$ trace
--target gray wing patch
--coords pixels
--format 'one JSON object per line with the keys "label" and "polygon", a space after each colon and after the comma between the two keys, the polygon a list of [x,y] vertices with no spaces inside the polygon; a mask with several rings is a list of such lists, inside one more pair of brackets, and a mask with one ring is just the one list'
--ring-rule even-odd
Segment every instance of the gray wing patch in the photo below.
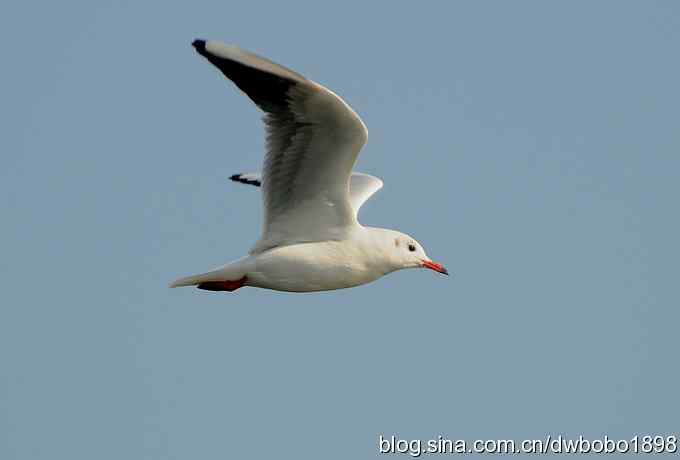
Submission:
{"label": "gray wing patch", "polygon": [[[383,182],[378,178],[364,173],[356,172],[352,172],[350,179],[350,201],[356,214],[363,204],[374,194],[383,187]],[[258,172],[252,172],[250,173],[241,173],[230,176],[230,180],[244,184],[260,187],[262,183],[262,174]]]}

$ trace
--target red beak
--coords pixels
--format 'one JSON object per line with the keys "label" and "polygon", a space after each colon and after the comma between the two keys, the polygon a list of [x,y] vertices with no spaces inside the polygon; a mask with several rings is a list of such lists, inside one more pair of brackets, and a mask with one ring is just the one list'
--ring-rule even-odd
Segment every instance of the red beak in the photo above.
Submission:
{"label": "red beak", "polygon": [[449,274],[447,270],[443,265],[427,260],[423,260],[422,262],[422,266],[429,269],[433,270],[442,274],[449,275]]}

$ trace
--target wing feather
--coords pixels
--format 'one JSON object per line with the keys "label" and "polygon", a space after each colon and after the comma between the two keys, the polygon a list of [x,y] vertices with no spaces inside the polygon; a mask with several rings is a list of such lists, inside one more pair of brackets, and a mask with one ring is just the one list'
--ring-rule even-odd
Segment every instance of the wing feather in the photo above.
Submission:
{"label": "wing feather", "polygon": [[349,190],[350,175],[359,152],[367,140],[367,130],[360,118],[343,100],[331,91],[291,70],[236,47],[212,41],[196,40],[193,44],[199,54],[203,55],[265,112],[266,151],[261,182],[263,190],[264,224],[262,236],[251,252],[261,252],[272,247],[296,243],[340,239],[358,223]]}
{"label": "wing feather", "polygon": [[[356,216],[360,209],[369,198],[383,187],[383,181],[376,177],[368,174],[357,172],[352,172],[350,179],[350,200]],[[230,180],[249,185],[260,187],[261,185],[262,176],[260,172],[245,173],[235,174],[230,177]]]}

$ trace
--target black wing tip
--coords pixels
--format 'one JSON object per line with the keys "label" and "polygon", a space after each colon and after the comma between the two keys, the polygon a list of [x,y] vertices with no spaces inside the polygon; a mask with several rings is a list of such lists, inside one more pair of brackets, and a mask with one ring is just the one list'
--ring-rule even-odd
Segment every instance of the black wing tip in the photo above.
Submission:
{"label": "black wing tip", "polygon": [[261,182],[258,180],[253,180],[245,178],[242,174],[235,174],[231,176],[230,175],[230,180],[241,183],[248,184],[248,185],[261,186]]}
{"label": "black wing tip", "polygon": [[198,53],[203,54],[205,53],[206,45],[206,41],[202,39],[195,39],[192,43],[192,45],[196,50]]}

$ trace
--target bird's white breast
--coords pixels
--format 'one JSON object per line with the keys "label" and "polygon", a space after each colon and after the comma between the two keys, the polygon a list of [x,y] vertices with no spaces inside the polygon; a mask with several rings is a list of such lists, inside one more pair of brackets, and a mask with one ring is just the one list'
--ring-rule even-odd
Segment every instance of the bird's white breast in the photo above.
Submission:
{"label": "bird's white breast", "polygon": [[366,246],[355,240],[343,240],[298,244],[275,248],[256,255],[249,261],[251,265],[248,270],[247,285],[285,291],[304,292],[339,289],[365,284],[383,276],[388,271],[374,255],[366,252]]}

